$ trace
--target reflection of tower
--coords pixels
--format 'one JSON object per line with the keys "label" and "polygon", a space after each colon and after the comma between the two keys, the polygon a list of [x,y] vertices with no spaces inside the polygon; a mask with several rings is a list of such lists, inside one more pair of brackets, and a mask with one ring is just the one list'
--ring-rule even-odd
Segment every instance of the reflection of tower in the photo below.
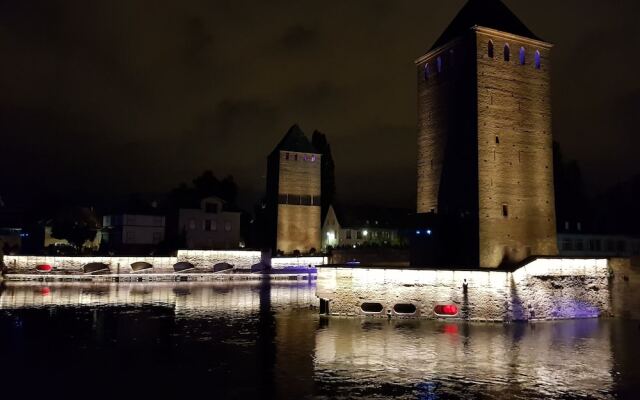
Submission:
{"label": "reflection of tower", "polygon": [[433,240],[439,240],[442,253],[431,259],[432,263],[462,266],[476,266],[492,268],[516,263],[532,255],[557,255],[553,182],[550,88],[551,45],[538,39],[500,0],[470,0],[452,22],[428,53],[416,60],[418,83],[418,213],[432,213],[431,223],[438,227]]}
{"label": "reflection of tower", "polygon": [[321,189],[321,157],[298,126],[294,125],[289,130],[285,136],[268,157],[267,188],[267,204],[270,224],[269,235],[270,245],[272,249],[290,253],[297,250],[305,254],[312,249],[319,250],[321,245],[320,241]]}

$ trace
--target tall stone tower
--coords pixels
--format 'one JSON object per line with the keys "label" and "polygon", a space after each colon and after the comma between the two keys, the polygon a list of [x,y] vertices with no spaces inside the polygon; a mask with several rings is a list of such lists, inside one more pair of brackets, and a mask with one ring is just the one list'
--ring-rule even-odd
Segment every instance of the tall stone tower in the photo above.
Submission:
{"label": "tall stone tower", "polygon": [[321,247],[321,157],[298,125],[293,125],[268,157],[267,188],[267,204],[269,219],[269,234],[272,249],[288,253],[298,250],[302,253],[307,253],[312,249],[319,251]]}
{"label": "tall stone tower", "polygon": [[550,79],[552,45],[537,38],[500,0],[469,0],[428,53],[416,60],[418,84],[418,213],[428,214],[427,223],[434,227],[431,263],[440,265],[492,268],[513,265],[532,255],[557,255],[553,182]]}

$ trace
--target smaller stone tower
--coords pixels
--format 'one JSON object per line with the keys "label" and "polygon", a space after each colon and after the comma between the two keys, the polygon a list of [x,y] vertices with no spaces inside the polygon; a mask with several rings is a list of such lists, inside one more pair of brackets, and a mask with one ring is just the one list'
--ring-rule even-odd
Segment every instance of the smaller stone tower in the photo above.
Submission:
{"label": "smaller stone tower", "polygon": [[267,204],[269,219],[269,239],[270,247],[275,251],[281,251],[288,254],[297,250],[304,254],[314,250],[319,251],[321,246],[321,156],[302,131],[298,125],[293,125],[268,157],[267,186]]}

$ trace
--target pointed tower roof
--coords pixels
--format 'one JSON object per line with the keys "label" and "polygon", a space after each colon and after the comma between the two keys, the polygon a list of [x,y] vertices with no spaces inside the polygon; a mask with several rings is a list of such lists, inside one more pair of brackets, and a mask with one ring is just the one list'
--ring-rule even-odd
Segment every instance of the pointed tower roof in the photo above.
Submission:
{"label": "pointed tower roof", "polygon": [[298,125],[294,124],[287,132],[282,140],[278,144],[272,152],[283,151],[289,151],[307,153],[320,154],[313,146],[307,137]]}
{"label": "pointed tower roof", "polygon": [[474,26],[480,26],[537,40],[542,40],[529,30],[519,18],[500,0],[469,0],[435,43],[431,49],[432,50],[443,45],[460,36]]}

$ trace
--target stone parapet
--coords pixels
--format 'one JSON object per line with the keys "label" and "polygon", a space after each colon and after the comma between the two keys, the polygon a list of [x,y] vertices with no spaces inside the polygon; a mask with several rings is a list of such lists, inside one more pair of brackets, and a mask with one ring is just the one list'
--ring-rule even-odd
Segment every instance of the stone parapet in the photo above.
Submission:
{"label": "stone parapet", "polygon": [[480,321],[499,321],[586,318],[610,314],[609,269],[607,259],[575,259],[539,258],[514,271],[494,270],[443,270],[374,268],[358,267],[318,267],[317,297],[328,303],[328,313],[332,315],[438,319],[447,318]]}

